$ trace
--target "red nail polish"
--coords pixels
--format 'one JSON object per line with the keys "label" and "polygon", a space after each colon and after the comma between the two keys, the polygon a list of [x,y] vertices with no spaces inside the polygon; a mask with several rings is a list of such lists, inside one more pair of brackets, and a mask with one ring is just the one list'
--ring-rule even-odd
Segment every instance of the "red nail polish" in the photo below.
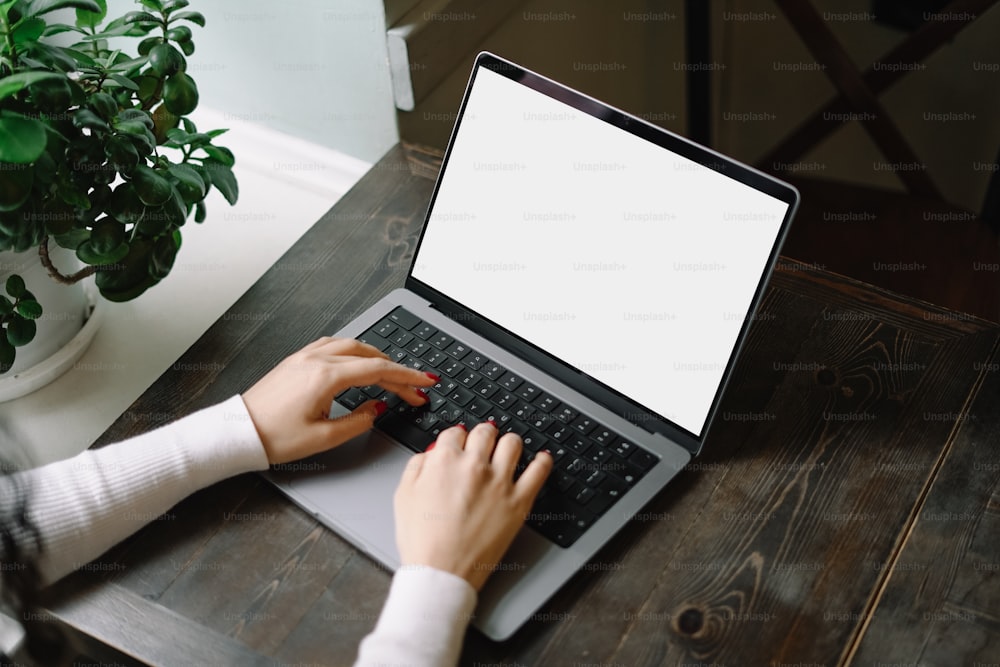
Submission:
{"label": "red nail polish", "polygon": [[376,416],[380,416],[385,413],[388,408],[387,402],[383,401],[378,401],[375,405]]}
{"label": "red nail polish", "polygon": [[467,432],[468,430],[465,424],[463,423],[458,423],[457,426],[462,429],[462,430]]}
{"label": "red nail polish", "polygon": [[432,450],[436,445],[436,441],[434,441],[426,448],[425,452],[428,452]]}
{"label": "red nail polish", "polygon": [[495,429],[499,430],[496,421],[492,419],[488,419],[490,420],[487,420],[487,423],[494,427]]}
{"label": "red nail polish", "polygon": [[440,382],[441,378],[437,375],[433,373],[429,372],[425,372],[425,375],[436,382]]}
{"label": "red nail polish", "polygon": [[416,393],[418,393],[425,401],[429,401],[429,397],[426,392],[420,389],[416,389]]}

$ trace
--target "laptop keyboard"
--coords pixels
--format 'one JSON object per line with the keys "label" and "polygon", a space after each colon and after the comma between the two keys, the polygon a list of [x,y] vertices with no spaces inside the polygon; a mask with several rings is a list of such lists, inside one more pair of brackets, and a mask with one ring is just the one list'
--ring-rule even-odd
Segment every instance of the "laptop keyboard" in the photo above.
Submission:
{"label": "laptop keyboard", "polygon": [[470,428],[483,421],[493,420],[501,433],[514,432],[521,436],[524,446],[515,475],[519,475],[538,452],[546,449],[553,455],[554,467],[526,521],[528,525],[561,547],[569,547],[654,466],[658,457],[556,398],[473,349],[400,307],[357,338],[383,351],[395,362],[441,376],[441,382],[426,390],[430,400],[426,405],[414,408],[395,395],[376,386],[349,389],[338,396],[337,401],[352,410],[369,399],[385,400],[389,409],[375,421],[376,427],[417,452],[424,452],[442,430],[460,423]]}

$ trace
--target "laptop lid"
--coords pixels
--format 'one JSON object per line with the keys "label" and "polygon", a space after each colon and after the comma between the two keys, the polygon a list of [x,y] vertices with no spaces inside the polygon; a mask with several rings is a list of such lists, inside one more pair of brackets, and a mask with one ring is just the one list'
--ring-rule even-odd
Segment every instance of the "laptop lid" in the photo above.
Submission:
{"label": "laptop lid", "polygon": [[699,453],[798,202],[796,189],[765,174],[484,51],[477,58],[443,162],[405,285],[466,327],[504,347],[647,431],[663,434],[695,454]]}

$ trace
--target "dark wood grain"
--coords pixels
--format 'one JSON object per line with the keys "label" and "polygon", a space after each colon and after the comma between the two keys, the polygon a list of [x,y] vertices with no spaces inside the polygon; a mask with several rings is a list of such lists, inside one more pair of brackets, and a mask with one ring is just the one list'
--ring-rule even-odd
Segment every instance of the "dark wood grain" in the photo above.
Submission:
{"label": "dark wood grain", "polygon": [[[919,582],[897,579],[909,536],[923,532],[920,510],[934,499],[939,470],[964,469],[954,434],[972,398],[983,385],[999,334],[994,326],[782,257],[703,453],[638,515],[511,640],[497,645],[470,629],[462,664],[585,665],[844,663],[855,650],[867,660],[883,655],[871,636],[870,611],[886,604],[887,616],[924,604]],[[164,613],[150,618],[182,618],[195,655],[203,632],[206,662],[221,638],[286,664],[351,665],[361,638],[373,627],[391,576],[252,474],[198,492],[102,558],[116,566],[109,574],[76,573],[54,589],[55,604],[82,591],[125,591]],[[242,391],[288,353],[343,324],[403,280],[439,163],[439,154],[414,147],[396,147],[159,379],[101,439],[107,443],[147,430],[162,420],[165,405],[178,417]],[[989,583],[983,570],[979,580],[951,578],[928,611],[962,603],[979,614],[971,627],[984,633],[988,600],[969,587]],[[108,611],[94,601],[91,614],[66,615],[67,622],[135,654],[145,637],[108,634]],[[969,486],[985,531],[997,513],[995,474]],[[989,558],[987,532],[965,531],[958,538],[969,547],[951,559]],[[155,664],[177,664],[167,647],[150,653]],[[996,427],[1000,417],[984,405],[980,428]],[[927,535],[925,549],[941,549],[946,536]],[[886,630],[912,642],[905,626]],[[964,492],[957,477],[944,488]]]}
{"label": "dark wood grain", "polygon": [[985,666],[1000,661],[1000,429],[1000,355],[995,355],[987,364],[981,364],[984,382],[973,403],[957,415],[956,432],[939,472],[925,499],[915,507],[916,521],[903,549],[880,566],[890,575],[875,605],[864,618],[866,627],[851,664],[870,665],[877,661],[916,664]]}

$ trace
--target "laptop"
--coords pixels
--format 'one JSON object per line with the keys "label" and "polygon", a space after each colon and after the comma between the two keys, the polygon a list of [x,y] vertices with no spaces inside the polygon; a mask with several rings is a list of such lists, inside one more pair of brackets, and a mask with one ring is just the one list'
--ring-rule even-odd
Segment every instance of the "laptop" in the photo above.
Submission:
{"label": "laptop", "polygon": [[505,640],[525,623],[700,451],[799,200],[797,191],[787,184],[488,52],[476,59],[405,283],[333,335],[359,338],[385,351],[393,360],[441,375],[426,407],[414,408],[376,387],[354,388],[339,395],[329,411],[335,418],[371,398],[385,398],[390,406],[372,431],[307,462],[265,475],[296,503],[387,568],[399,567],[391,500],[403,469],[414,452],[423,451],[445,427],[495,420],[502,432],[516,431],[524,441],[523,467],[542,448],[552,452],[556,464],[523,529],[480,594],[473,625],[494,640]]}

